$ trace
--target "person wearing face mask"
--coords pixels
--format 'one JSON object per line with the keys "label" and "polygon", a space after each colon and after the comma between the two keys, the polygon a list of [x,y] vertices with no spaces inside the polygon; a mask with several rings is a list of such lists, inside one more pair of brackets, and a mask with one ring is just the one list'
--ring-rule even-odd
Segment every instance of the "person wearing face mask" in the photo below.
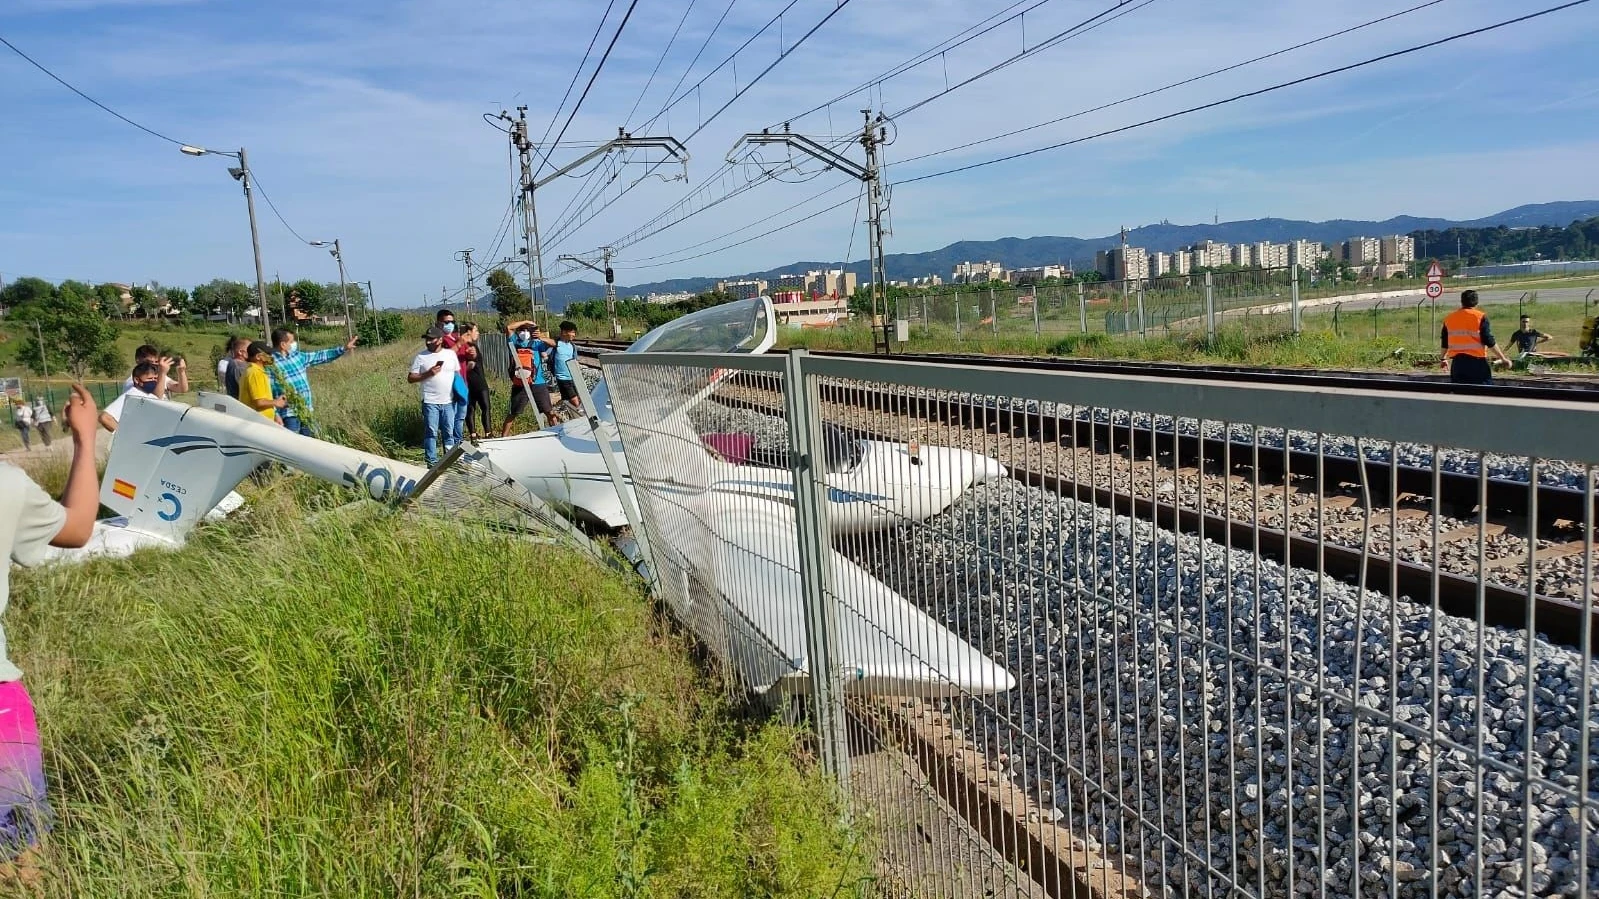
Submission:
{"label": "person wearing face mask", "polygon": [[161,366],[157,363],[148,361],[137,364],[133,369],[129,381],[132,385],[119,395],[100,412],[98,419],[101,425],[108,431],[114,433],[117,429],[126,398],[135,395],[159,398],[158,389],[164,376]]}
{"label": "person wearing face mask", "polygon": [[[176,359],[163,354],[156,346],[145,344],[138,347],[135,352],[135,365],[147,362],[155,363],[162,368],[155,395],[159,398],[164,398],[173,393],[185,393],[189,390],[186,362],[181,356]],[[133,381],[131,377],[122,382],[121,389],[125,392],[133,388]],[[175,369],[178,375],[176,380],[168,375]]]}
{"label": "person wearing face mask", "polygon": [[509,437],[513,423],[532,403],[546,419],[551,415],[552,407],[549,390],[550,378],[548,355],[554,344],[543,336],[535,323],[523,320],[507,325],[507,337],[512,359],[510,374],[512,381],[509,409],[501,431],[501,437]]}
{"label": "person wearing face mask", "polygon": [[[272,336],[272,384],[280,398],[296,394],[300,397],[307,412],[313,411],[314,405],[308,374],[308,368],[333,361],[353,349],[360,338],[352,336],[344,346],[306,353],[299,350],[295,332],[287,329],[275,329]],[[279,408],[284,408],[283,424],[293,432],[313,436],[309,422],[302,422],[293,409],[287,404]]]}
{"label": "person wearing face mask", "polygon": [[446,308],[441,308],[435,314],[435,325],[443,335],[442,348],[453,350],[459,339],[456,322],[453,312]]}
{"label": "person wearing face mask", "polygon": [[[458,424],[458,431],[464,431],[475,441],[491,436],[490,415],[490,387],[482,366],[482,355],[478,345],[481,332],[475,323],[468,322],[463,324],[455,351],[461,363],[468,392],[464,412]],[[474,412],[477,420],[474,427]]]}

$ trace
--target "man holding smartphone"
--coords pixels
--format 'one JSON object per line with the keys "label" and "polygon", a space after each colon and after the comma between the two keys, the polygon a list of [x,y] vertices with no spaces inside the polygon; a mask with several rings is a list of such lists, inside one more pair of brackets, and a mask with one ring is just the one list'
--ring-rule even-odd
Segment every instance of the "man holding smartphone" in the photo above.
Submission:
{"label": "man holding smartphone", "polygon": [[445,332],[437,326],[428,329],[423,335],[425,350],[414,357],[407,376],[408,383],[419,383],[425,433],[423,446],[426,462],[430,467],[437,464],[439,456],[438,449],[441,439],[446,453],[453,447],[455,411],[455,398],[453,393],[454,375],[460,368],[457,354],[443,346]]}

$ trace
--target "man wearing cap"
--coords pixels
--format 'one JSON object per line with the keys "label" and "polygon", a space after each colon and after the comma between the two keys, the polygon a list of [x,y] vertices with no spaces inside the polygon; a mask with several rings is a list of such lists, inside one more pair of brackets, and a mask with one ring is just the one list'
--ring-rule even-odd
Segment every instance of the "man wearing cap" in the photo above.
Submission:
{"label": "man wearing cap", "polygon": [[459,370],[459,360],[454,352],[443,347],[444,330],[435,326],[427,329],[423,336],[425,350],[414,357],[407,376],[407,382],[420,385],[424,433],[423,453],[429,466],[436,465],[439,457],[438,448],[442,440],[445,452],[451,450],[455,409],[454,376]]}
{"label": "man wearing cap", "polygon": [[277,411],[287,406],[287,400],[282,395],[274,396],[273,386],[266,367],[273,362],[272,347],[262,341],[249,342],[245,352],[247,366],[243,375],[238,381],[238,399],[247,406],[261,414],[269,423],[278,424]]}

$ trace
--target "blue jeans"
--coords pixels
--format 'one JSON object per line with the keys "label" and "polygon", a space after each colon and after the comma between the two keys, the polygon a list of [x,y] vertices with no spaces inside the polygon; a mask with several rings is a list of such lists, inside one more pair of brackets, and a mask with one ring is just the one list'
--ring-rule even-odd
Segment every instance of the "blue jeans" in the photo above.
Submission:
{"label": "blue jeans", "polygon": [[425,433],[423,447],[427,465],[432,466],[438,463],[438,447],[442,441],[446,451],[454,444],[451,440],[454,426],[455,404],[433,404],[423,403],[422,414]]}
{"label": "blue jeans", "polygon": [[453,437],[451,445],[460,443],[463,438],[464,428],[468,405],[467,401],[457,398],[454,404],[454,417],[452,421]]}
{"label": "blue jeans", "polygon": [[302,422],[297,416],[290,414],[283,414],[283,421],[284,427],[291,432],[308,436],[314,436],[310,427]]}

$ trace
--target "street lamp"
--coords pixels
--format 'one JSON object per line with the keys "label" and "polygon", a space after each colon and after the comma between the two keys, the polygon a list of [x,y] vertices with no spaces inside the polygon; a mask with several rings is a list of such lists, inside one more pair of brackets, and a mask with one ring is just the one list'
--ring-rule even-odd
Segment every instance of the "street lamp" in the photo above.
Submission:
{"label": "street lamp", "polygon": [[219,155],[235,158],[241,163],[238,167],[229,167],[228,172],[236,180],[240,182],[247,202],[257,283],[258,307],[265,339],[270,343],[271,337],[269,313],[267,308],[263,269],[256,216],[250,182],[250,172],[245,149],[241,147],[237,153],[212,150],[183,144],[180,148],[182,153],[192,156]]}
{"label": "street lamp", "polygon": [[340,244],[340,240],[336,238],[333,242],[317,240],[308,242],[311,247],[330,247],[330,253],[337,261],[339,270],[341,294],[341,302],[343,306],[347,329],[347,340],[353,340],[353,323],[347,298],[346,279]]}

